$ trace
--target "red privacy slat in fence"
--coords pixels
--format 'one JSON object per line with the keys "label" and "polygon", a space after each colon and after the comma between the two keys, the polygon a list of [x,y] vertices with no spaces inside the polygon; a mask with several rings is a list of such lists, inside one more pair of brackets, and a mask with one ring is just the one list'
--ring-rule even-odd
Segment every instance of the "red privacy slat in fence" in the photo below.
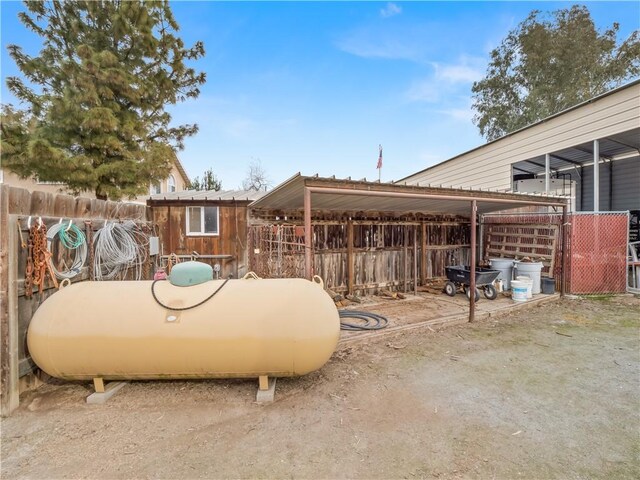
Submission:
{"label": "red privacy slat in fence", "polygon": [[626,265],[628,226],[628,215],[615,213],[577,215],[571,215],[571,229],[570,292],[574,294],[620,293],[626,292]]}

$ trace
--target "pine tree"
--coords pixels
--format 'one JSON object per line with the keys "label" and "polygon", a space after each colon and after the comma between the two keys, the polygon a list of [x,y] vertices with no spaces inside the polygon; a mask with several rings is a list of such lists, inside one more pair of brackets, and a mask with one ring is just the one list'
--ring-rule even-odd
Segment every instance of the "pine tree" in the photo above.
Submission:
{"label": "pine tree", "polygon": [[158,181],[168,176],[175,149],[181,149],[185,138],[198,132],[195,124],[172,126],[170,114],[164,110],[166,106],[197,97],[206,77],[186,64],[205,55],[202,41],[187,49],[177,34],[179,29],[167,1],[57,1],[25,1],[27,11],[19,13],[19,18],[26,27],[42,37],[43,47],[37,56],[30,57],[17,45],[8,45],[9,53],[25,78],[11,77],[6,81],[10,91],[28,106],[36,125],[28,131],[3,124],[3,165],[24,177],[36,175],[42,180],[64,182],[72,192],[94,191],[98,198],[132,197],[145,192],[150,182]]}
{"label": "pine tree", "polygon": [[202,180],[197,176],[191,181],[187,187],[188,190],[207,191],[217,191],[221,190],[222,186],[221,182],[213,172],[213,168],[209,168],[203,173]]}

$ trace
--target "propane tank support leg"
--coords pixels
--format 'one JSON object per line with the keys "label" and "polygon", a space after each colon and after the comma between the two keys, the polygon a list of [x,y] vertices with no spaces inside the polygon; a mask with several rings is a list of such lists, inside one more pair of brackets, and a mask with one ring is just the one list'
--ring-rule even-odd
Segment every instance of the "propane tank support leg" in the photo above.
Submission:
{"label": "propane tank support leg", "polygon": [[[128,383],[122,381],[118,382],[110,382],[105,386],[102,378],[94,378],[94,387],[96,392],[90,395],[86,399],[87,404],[103,404],[107,401],[113,396],[122,388]],[[100,387],[102,391],[99,390]]]}
{"label": "propane tank support leg", "polygon": [[93,380],[94,388],[96,393],[103,393],[105,392],[104,381],[102,378],[94,378]]}
{"label": "propane tank support leg", "polygon": [[259,388],[257,392],[256,398],[256,402],[260,404],[271,403],[274,401],[275,393],[276,378],[270,378],[267,376],[259,376]]}

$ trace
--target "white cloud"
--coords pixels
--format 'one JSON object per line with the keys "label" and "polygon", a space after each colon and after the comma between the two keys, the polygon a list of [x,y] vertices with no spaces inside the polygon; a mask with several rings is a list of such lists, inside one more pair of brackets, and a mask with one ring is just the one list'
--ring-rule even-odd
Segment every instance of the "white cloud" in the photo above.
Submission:
{"label": "white cloud", "polygon": [[451,108],[437,111],[440,113],[450,117],[452,119],[464,122],[471,122],[473,118],[474,113],[470,106],[466,108]]}
{"label": "white cloud", "polygon": [[377,21],[372,23],[365,24],[338,35],[334,42],[335,46],[342,51],[365,58],[376,58],[405,60],[421,64],[428,65],[428,60],[430,56],[439,54],[444,33],[441,25],[425,23],[399,22],[389,22]]}
{"label": "white cloud", "polygon": [[437,103],[444,99],[463,94],[467,95],[470,90],[470,84],[482,78],[484,74],[483,69],[485,62],[483,58],[467,56],[461,56],[456,64],[431,63],[433,70],[427,77],[413,82],[405,93],[406,98],[410,101],[415,101],[433,103]]}
{"label": "white cloud", "polygon": [[406,37],[403,38],[387,32],[381,31],[376,32],[371,29],[360,29],[352,32],[337,42],[336,46],[341,50],[360,57],[367,58],[399,59],[419,62],[423,55],[420,48],[420,43]]}
{"label": "white cloud", "polygon": [[457,65],[439,65],[436,69],[436,77],[442,81],[450,83],[472,83],[482,78],[483,74],[482,70],[466,64],[459,64]]}
{"label": "white cloud", "polygon": [[395,4],[396,3],[389,2],[384,8],[380,10],[380,16],[383,18],[388,18],[399,14],[402,12],[402,8]]}
{"label": "white cloud", "polygon": [[405,94],[408,100],[415,102],[422,102],[435,103],[439,101],[441,97],[437,82],[434,82],[432,78],[427,80],[419,81],[413,83]]}

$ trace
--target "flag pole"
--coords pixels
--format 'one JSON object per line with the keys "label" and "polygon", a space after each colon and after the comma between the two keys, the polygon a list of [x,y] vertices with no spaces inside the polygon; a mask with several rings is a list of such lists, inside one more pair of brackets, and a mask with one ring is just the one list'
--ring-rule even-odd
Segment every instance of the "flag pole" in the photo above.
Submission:
{"label": "flag pole", "polygon": [[383,160],[382,153],[382,146],[383,145],[379,144],[379,155],[377,167],[379,171],[379,183],[381,183],[381,172]]}

